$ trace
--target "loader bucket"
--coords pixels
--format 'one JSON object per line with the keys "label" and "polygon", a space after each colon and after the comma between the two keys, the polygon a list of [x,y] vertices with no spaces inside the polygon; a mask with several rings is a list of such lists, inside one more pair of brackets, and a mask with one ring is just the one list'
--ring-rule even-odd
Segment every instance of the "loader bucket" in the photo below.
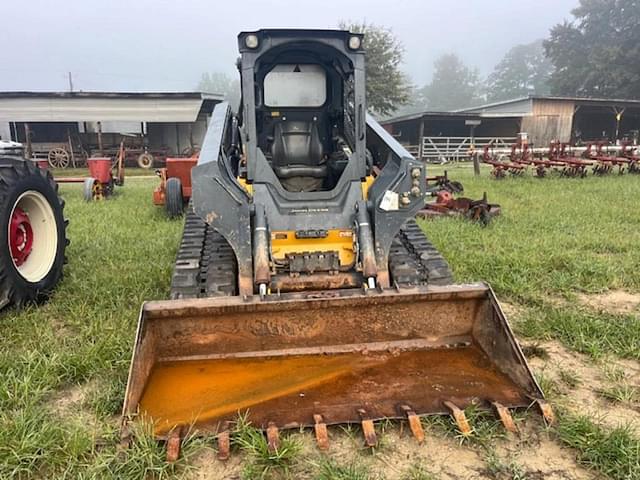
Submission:
{"label": "loader bucket", "polygon": [[200,433],[216,433],[245,412],[254,426],[289,428],[314,425],[314,415],[328,424],[360,422],[364,419],[401,418],[410,410],[418,415],[450,413],[451,404],[463,409],[471,404],[489,407],[493,401],[506,408],[527,406],[543,395],[533,376],[490,287],[481,284],[383,291],[348,291],[273,296],[261,301],[236,297],[148,302],[142,306],[123,412],[125,421],[138,414],[152,420],[156,437],[163,439],[174,429],[193,428]]}

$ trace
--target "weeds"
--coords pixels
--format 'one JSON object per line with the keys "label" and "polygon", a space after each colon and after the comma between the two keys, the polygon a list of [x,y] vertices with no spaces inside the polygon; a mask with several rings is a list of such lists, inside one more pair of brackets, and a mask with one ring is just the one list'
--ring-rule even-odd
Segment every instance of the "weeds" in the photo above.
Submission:
{"label": "weeds", "polygon": [[629,427],[619,427],[608,431],[595,424],[587,416],[577,416],[564,412],[559,417],[559,421],[555,430],[559,439],[567,445],[577,450],[579,454],[579,461],[586,466],[595,470],[615,480],[640,480],[640,440]]}
{"label": "weeds", "polygon": [[353,462],[346,464],[338,464],[335,460],[327,458],[322,458],[319,462],[315,462],[311,465],[319,471],[315,479],[318,480],[373,480],[373,478],[365,467],[357,463]]}
{"label": "weeds", "polygon": [[640,399],[640,390],[638,387],[632,386],[626,383],[618,384],[611,387],[599,390],[598,393],[607,400],[620,403],[633,404],[637,403]]}
{"label": "weeds", "polygon": [[625,380],[626,376],[624,369],[615,364],[609,363],[605,363],[602,367],[602,371],[604,376],[608,381],[615,382],[620,382]]}
{"label": "weeds", "polygon": [[301,449],[301,444],[291,437],[281,435],[279,448],[274,451],[270,450],[264,433],[250,424],[246,415],[239,415],[232,433],[232,444],[238,447],[248,455],[248,461],[243,468],[243,478],[250,479],[258,478],[262,479],[271,478],[275,475],[280,474],[288,475]]}
{"label": "weeds", "polygon": [[640,318],[633,316],[621,316],[584,310],[576,310],[554,306],[548,306],[544,308],[528,309],[517,329],[524,335],[544,339],[558,339],[573,350],[590,355],[594,358],[601,358],[608,354],[614,353],[621,357],[640,359]]}
{"label": "weeds", "polygon": [[526,471],[523,466],[519,464],[513,459],[509,459],[506,461],[502,459],[494,452],[490,452],[484,459],[487,467],[486,474],[491,478],[498,480],[526,480],[527,476]]}
{"label": "weeds", "polygon": [[408,468],[407,472],[402,475],[402,480],[436,480],[436,476],[435,476],[427,470],[420,464],[415,464]]}
{"label": "weeds", "polygon": [[576,372],[563,369],[559,369],[559,376],[561,381],[567,386],[573,389],[580,385],[581,381],[579,377]]}

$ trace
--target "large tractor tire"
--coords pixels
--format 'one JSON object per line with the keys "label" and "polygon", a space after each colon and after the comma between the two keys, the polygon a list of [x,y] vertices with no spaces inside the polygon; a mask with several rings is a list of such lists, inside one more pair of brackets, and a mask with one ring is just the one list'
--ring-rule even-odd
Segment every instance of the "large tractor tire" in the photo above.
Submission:
{"label": "large tractor tire", "polygon": [[66,236],[66,222],[63,216],[64,201],[57,194],[58,187],[50,173],[37,167],[33,162],[14,157],[0,157],[0,308],[10,304],[20,307],[26,304],[44,300],[61,279],[65,260],[65,250],[68,243]]}
{"label": "large tractor tire", "polygon": [[183,215],[184,207],[184,203],[181,182],[179,178],[171,177],[166,181],[165,198],[165,206],[167,214],[170,218],[175,218]]}

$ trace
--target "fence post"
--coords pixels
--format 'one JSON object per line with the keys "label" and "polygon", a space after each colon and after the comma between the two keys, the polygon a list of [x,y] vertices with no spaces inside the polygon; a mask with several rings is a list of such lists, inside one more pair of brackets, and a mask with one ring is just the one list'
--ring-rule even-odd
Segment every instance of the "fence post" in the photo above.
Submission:
{"label": "fence post", "polygon": [[480,167],[479,156],[477,151],[476,150],[473,154],[473,162],[474,172],[474,176],[480,176]]}

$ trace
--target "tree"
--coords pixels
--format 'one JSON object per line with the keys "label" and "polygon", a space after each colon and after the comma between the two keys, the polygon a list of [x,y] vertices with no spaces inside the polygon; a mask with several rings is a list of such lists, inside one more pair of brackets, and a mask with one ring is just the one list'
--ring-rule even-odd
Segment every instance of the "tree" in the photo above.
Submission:
{"label": "tree", "polygon": [[233,79],[225,73],[219,72],[214,72],[210,73],[203,73],[196,89],[201,92],[218,94],[223,95],[225,100],[229,102],[232,108],[236,111],[240,101],[240,84],[239,79]]}
{"label": "tree", "polygon": [[511,99],[532,94],[546,94],[550,93],[549,80],[553,66],[550,61],[546,58],[542,40],[538,40],[532,43],[524,45],[518,45],[510,49],[500,62],[496,66],[488,78],[486,84],[488,101],[497,101]]}
{"label": "tree", "polygon": [[477,69],[467,67],[456,54],[446,54],[439,57],[434,63],[434,73],[431,83],[423,87],[420,91],[426,107],[432,110],[448,111],[473,106],[481,101],[480,90],[480,77]]}
{"label": "tree", "polygon": [[411,85],[404,73],[399,69],[403,60],[404,50],[402,45],[390,29],[383,27],[365,23],[348,23],[343,21],[339,24],[339,28],[356,33],[361,33],[365,35],[363,45],[366,52],[366,68],[365,66],[367,103],[369,110],[382,116],[392,113],[400,106],[405,104],[410,100]]}
{"label": "tree", "polygon": [[543,42],[548,56],[555,67],[550,80],[552,92],[561,95],[570,95],[627,98],[640,98],[640,27],[640,5],[638,0],[580,0],[580,5],[571,12],[576,19],[552,27],[549,40]]}

